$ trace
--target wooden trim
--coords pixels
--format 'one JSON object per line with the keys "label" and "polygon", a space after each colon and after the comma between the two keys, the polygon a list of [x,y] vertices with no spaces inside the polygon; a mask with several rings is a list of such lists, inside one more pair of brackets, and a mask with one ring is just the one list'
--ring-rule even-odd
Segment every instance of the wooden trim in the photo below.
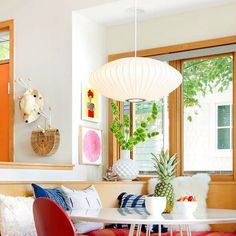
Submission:
{"label": "wooden trim", "polygon": [[[112,122],[114,118],[113,111],[112,112],[111,102],[115,102],[110,99],[109,98],[108,105],[108,156],[109,154],[108,163],[109,167],[112,167],[115,162],[119,159],[120,153],[119,146],[117,141],[115,137],[111,131],[110,130],[110,125]],[[117,104],[120,110],[120,108],[121,107],[118,101]]]}
{"label": "wooden trim", "polygon": [[220,53],[212,55],[198,56],[193,57],[184,59],[181,59],[181,60],[186,62],[187,61],[202,59],[210,59],[221,56],[221,57],[226,56],[233,56],[233,53],[229,52],[230,53]]}
{"label": "wooden trim", "polygon": [[234,179],[233,175],[211,175],[211,180],[214,181],[225,181],[229,182],[234,180]]}
{"label": "wooden trim", "polygon": [[[86,184],[90,185],[94,184],[98,185],[137,185],[135,184],[141,185],[145,185],[148,183],[145,181],[44,181],[38,180],[40,181],[34,181],[34,183],[43,184],[51,184],[55,185],[68,184]],[[0,181],[0,186],[3,185],[15,185],[30,184],[33,182],[31,181]]]}
{"label": "wooden trim", "polygon": [[[135,114],[134,116],[135,112],[135,105],[134,103],[130,103],[130,134],[133,134],[136,128],[135,125]],[[130,152],[130,158],[133,159],[135,158],[135,146]]]}
{"label": "wooden trim", "polygon": [[10,118],[9,129],[9,159],[12,161],[14,161],[14,20],[10,20],[6,21],[0,22],[0,30],[3,31],[8,30],[9,32],[9,65],[10,69],[9,73],[10,77],[9,79],[10,85],[10,93],[9,97],[10,99],[9,114]]}
{"label": "wooden trim", "polygon": [[[198,49],[208,48],[217,46],[233,44],[236,43],[236,35],[232,36],[224,37],[214,39],[210,39],[206,40],[193,42],[180,44],[176,45],[167,46],[156,48],[141,50],[140,49],[137,53],[138,56],[147,57],[161,55],[171,53],[181,52],[186,51]],[[130,52],[121,53],[117,54],[112,54],[108,56],[108,60],[110,61],[126,57],[130,57],[134,56],[134,52],[130,50]]]}
{"label": "wooden trim", "polygon": [[58,164],[40,163],[32,163],[14,162],[0,162],[0,170],[1,168],[14,169],[35,169],[52,170],[71,170],[73,169],[74,165],[70,164]]}
{"label": "wooden trim", "polygon": [[9,63],[9,59],[5,60],[2,60],[0,61],[0,65],[4,64],[8,64]]}
{"label": "wooden trim", "polygon": [[236,52],[233,53],[233,138],[232,136],[233,142],[233,146],[232,144],[233,152],[233,171],[234,169],[233,176],[233,180],[236,181],[236,127],[234,125],[236,125]]}
{"label": "wooden trim", "polygon": [[15,21],[11,20],[7,23],[9,23],[9,28],[10,44],[10,48],[9,46],[10,52],[10,63],[9,61],[10,69],[10,104],[11,104],[9,108],[10,110],[10,115],[11,119],[10,124],[10,131],[9,129],[10,134],[9,147],[9,152],[10,158],[13,162],[14,160],[14,120],[15,112],[14,93],[14,22]]}
{"label": "wooden trim", "polygon": [[[174,91],[169,95],[169,145],[169,149],[170,155],[177,154],[178,161],[179,163],[177,167],[177,176],[182,175],[183,173],[183,160],[182,156],[183,151],[182,144],[182,118],[183,114],[182,109],[182,85],[181,85]],[[171,61],[169,64],[177,70],[181,72],[181,62],[179,61]]]}
{"label": "wooden trim", "polygon": [[4,31],[9,30],[9,27],[15,22],[13,21],[15,20],[12,19],[8,20],[0,22],[0,31]]}

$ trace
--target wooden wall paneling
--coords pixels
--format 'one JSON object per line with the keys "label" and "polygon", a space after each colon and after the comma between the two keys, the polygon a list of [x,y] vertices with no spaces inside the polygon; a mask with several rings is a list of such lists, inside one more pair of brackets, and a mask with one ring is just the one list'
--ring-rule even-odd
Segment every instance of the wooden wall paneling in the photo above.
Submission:
{"label": "wooden wall paneling", "polygon": [[[232,209],[236,209],[236,203],[235,199],[236,191],[236,182],[229,181],[227,182],[221,182],[217,181],[216,183],[215,181],[210,183],[209,188],[207,202],[207,206],[210,208],[215,208]],[[211,229],[215,231],[236,232],[236,224],[215,224],[210,226],[213,228]]]}
{"label": "wooden wall paneling", "polygon": [[[135,194],[147,194],[147,182],[142,181],[124,182],[107,182],[103,181],[99,182],[92,182],[94,181],[88,182],[71,181],[61,182],[51,182],[35,181],[32,183],[35,183],[46,188],[52,188],[57,187],[63,185],[69,188],[74,189],[83,189],[88,187],[94,185],[100,196],[103,206],[104,207],[118,207],[117,202],[117,198],[121,192],[127,192]],[[28,181],[24,182],[0,182],[0,194],[15,196],[31,196],[33,195],[32,191],[31,182]]]}

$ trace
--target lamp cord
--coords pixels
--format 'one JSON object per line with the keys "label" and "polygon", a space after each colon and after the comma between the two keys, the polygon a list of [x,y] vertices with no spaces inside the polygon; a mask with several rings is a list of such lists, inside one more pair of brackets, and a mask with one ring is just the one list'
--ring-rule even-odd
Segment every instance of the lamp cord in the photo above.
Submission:
{"label": "lamp cord", "polygon": [[134,0],[134,55],[136,58],[137,54],[137,0]]}

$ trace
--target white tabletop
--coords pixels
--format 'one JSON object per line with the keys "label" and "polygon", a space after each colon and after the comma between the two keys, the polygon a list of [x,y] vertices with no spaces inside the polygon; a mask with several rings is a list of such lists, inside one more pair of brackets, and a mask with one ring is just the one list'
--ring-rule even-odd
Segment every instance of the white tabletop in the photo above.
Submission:
{"label": "white tabletop", "polygon": [[236,223],[236,210],[216,209],[209,209],[204,213],[198,214],[194,214],[190,216],[186,215],[174,214],[163,214],[160,216],[152,216],[147,213],[145,209],[141,208],[131,209],[133,208],[102,208],[104,209],[93,210],[89,209],[79,210],[74,210],[69,212],[70,218],[75,220],[95,222],[111,223],[134,224],[164,224],[168,225],[191,224],[196,224],[205,223],[209,224],[226,223]]}

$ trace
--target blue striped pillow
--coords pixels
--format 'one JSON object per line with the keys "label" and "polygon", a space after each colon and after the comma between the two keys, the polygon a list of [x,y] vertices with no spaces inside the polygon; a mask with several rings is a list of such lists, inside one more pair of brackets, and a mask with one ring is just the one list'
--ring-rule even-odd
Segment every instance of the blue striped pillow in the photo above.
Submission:
{"label": "blue striped pillow", "polygon": [[[139,195],[131,194],[124,192],[120,194],[117,199],[118,199],[120,208],[145,208],[145,198],[146,196],[144,195]],[[152,225],[152,232],[158,232],[158,225]],[[162,225],[161,227],[161,231],[163,232],[167,232],[167,228]],[[146,232],[146,228],[145,225],[142,225],[142,231]],[[119,228],[123,228],[123,225],[118,224],[117,227]],[[147,196],[153,196],[153,194],[148,194]],[[141,210],[140,213],[141,214],[142,214]],[[145,209],[143,210],[147,211]]]}
{"label": "blue striped pillow", "polygon": [[120,208],[145,208],[145,196],[141,195],[137,195],[125,193],[123,193],[117,198],[119,199],[120,197]]}
{"label": "blue striped pillow", "polygon": [[62,193],[60,189],[60,188],[49,189],[45,189],[40,186],[36,184],[32,184],[33,189],[35,198],[43,197],[48,198],[54,201],[59,205],[65,210],[69,210],[69,208],[66,203]]}

